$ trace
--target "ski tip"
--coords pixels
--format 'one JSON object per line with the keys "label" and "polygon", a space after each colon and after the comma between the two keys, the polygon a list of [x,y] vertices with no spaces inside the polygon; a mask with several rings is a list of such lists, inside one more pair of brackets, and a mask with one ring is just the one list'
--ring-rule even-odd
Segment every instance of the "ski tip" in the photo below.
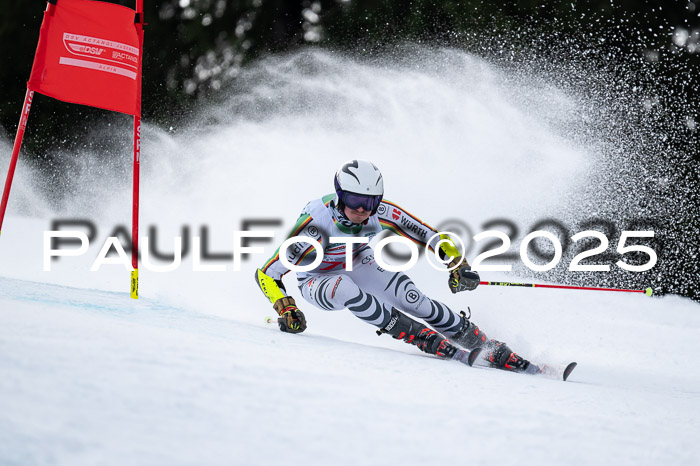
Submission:
{"label": "ski tip", "polygon": [[563,373],[563,380],[566,381],[569,376],[573,370],[574,370],[577,365],[577,363],[575,362],[571,362],[573,363],[568,364]]}
{"label": "ski tip", "polygon": [[476,348],[469,353],[468,360],[468,364],[471,368],[475,362],[480,354],[482,350],[481,348]]}

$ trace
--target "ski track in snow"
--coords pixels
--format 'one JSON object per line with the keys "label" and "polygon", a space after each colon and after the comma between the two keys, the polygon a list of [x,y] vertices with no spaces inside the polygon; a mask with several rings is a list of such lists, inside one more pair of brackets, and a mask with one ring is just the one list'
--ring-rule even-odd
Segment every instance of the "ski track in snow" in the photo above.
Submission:
{"label": "ski track in snow", "polygon": [[[385,464],[398,458],[417,463],[466,461],[470,464],[698,464],[697,440],[700,393],[697,374],[646,372],[643,360],[637,366],[581,363],[567,382],[468,367],[415,353],[410,354],[314,335],[286,335],[272,329],[167,306],[145,299],[134,302],[126,294],[0,278],[0,464],[264,464],[290,462],[309,464]],[[684,360],[692,351],[673,352],[669,347],[657,356],[664,361]]]}

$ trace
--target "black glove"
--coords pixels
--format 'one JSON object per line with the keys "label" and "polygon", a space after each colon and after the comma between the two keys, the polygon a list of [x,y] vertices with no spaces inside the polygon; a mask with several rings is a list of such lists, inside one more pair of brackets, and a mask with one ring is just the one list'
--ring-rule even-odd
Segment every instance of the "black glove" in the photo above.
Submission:
{"label": "black glove", "polygon": [[303,313],[296,307],[294,299],[288,296],[278,299],[273,306],[279,315],[278,324],[281,331],[291,333],[302,333],[307,327],[305,317]]}
{"label": "black glove", "polygon": [[[480,284],[480,278],[477,272],[471,270],[471,268],[467,262],[457,255],[448,265],[448,268],[455,267],[454,269],[450,270],[450,276],[448,282],[449,287],[453,294],[458,292],[467,290],[470,291],[475,289]],[[459,266],[455,265],[461,263]]]}

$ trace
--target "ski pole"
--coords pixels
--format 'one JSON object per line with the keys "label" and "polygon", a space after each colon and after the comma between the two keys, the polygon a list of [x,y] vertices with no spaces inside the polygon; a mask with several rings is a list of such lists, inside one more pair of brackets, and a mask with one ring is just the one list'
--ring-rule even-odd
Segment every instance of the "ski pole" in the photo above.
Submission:
{"label": "ski pole", "polygon": [[550,285],[544,284],[524,283],[502,282],[497,282],[481,281],[479,285],[506,286],[511,286],[526,287],[570,289],[583,290],[613,291],[624,292],[643,293],[648,296],[653,296],[653,290],[650,286],[643,290],[622,289],[610,288],[589,287],[585,287],[561,285]]}

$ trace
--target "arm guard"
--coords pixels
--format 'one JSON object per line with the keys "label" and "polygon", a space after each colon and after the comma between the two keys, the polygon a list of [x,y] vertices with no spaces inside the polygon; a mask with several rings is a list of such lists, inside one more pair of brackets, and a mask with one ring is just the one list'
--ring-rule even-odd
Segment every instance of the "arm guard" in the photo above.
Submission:
{"label": "arm guard", "polygon": [[282,298],[286,296],[286,291],[281,281],[282,280],[275,280],[264,273],[258,268],[255,273],[255,278],[256,282],[263,293],[268,299],[273,304]]}

